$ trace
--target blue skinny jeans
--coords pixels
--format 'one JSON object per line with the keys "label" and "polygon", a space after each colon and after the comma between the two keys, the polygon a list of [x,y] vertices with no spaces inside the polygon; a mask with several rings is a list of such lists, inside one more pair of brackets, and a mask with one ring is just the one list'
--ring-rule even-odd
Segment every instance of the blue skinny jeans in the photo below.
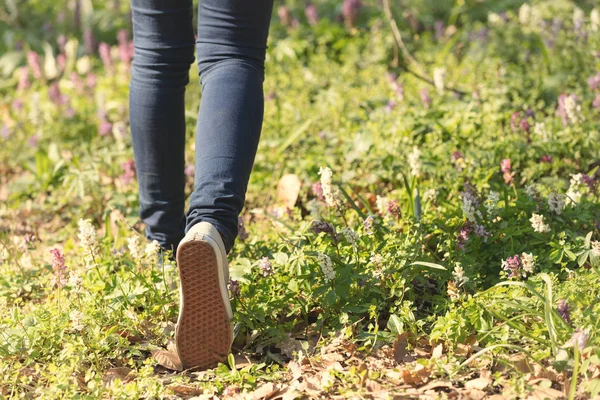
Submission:
{"label": "blue skinny jeans", "polygon": [[[243,208],[247,186],[255,157],[262,127],[264,103],[263,86],[265,53],[273,0],[199,0],[197,40],[194,36],[192,0],[131,0],[133,23],[133,40],[135,52],[131,71],[130,94],[130,123],[139,188],[140,216],[146,227],[146,238],[158,241],[163,248],[174,250],[187,231],[197,222],[206,221],[214,225],[223,237],[227,252],[231,249],[238,232],[238,217]],[[185,201],[184,186],[185,109],[184,104],[185,87],[189,82],[189,68],[194,59],[194,47],[196,47],[202,92],[195,137],[195,180],[188,211],[184,212]]]}

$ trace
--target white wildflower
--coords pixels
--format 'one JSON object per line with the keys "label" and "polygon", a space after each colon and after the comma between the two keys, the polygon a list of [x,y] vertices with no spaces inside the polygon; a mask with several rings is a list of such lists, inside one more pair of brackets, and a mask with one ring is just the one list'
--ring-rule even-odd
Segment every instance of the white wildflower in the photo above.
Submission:
{"label": "white wildflower", "polygon": [[534,134],[540,137],[542,141],[547,142],[549,139],[549,131],[548,131],[544,122],[536,122],[534,126]]}
{"label": "white wildflower", "polygon": [[79,332],[83,330],[85,327],[83,320],[85,316],[81,311],[77,310],[72,310],[69,315],[70,320],[72,329]]}
{"label": "white wildflower", "polygon": [[444,68],[435,68],[433,72],[433,77],[434,85],[439,94],[443,94],[445,87],[446,69]]}
{"label": "white wildflower", "polygon": [[591,251],[594,255],[599,256],[600,256],[600,241],[592,241],[591,244]]}
{"label": "white wildflower", "polygon": [[596,32],[600,31],[600,10],[599,10],[595,8],[591,11],[590,15],[591,31]]}
{"label": "white wildflower", "polygon": [[585,16],[584,11],[577,7],[575,7],[573,13],[573,24],[576,26],[580,25],[583,20],[584,20]]}
{"label": "white wildflower", "polygon": [[377,195],[376,200],[376,206],[379,211],[379,213],[383,215],[387,213],[389,203],[389,199],[386,199],[388,198]]}
{"label": "white wildflower", "polygon": [[143,259],[144,255],[140,242],[138,235],[128,238],[127,243],[128,249],[131,255],[135,261],[139,262]]}
{"label": "white wildflower", "polygon": [[478,202],[476,198],[469,192],[463,192],[462,197],[462,206],[463,212],[468,221],[475,223],[477,222],[476,216],[480,214],[477,209]]}
{"label": "white wildflower", "polygon": [[488,14],[488,22],[492,25],[498,25],[502,24],[504,20],[503,19],[499,14],[492,12]]}
{"label": "white wildflower", "polygon": [[549,194],[547,202],[549,207],[552,212],[558,214],[556,215],[561,215],[563,209],[565,205],[565,196],[561,194],[556,193],[552,193],[550,194]]}
{"label": "white wildflower", "polygon": [[94,227],[89,219],[84,220],[80,219],[78,223],[79,230],[78,237],[81,246],[86,254],[91,255],[95,249],[96,243],[96,231]]}
{"label": "white wildflower", "polygon": [[377,278],[381,278],[383,275],[383,258],[380,254],[376,254],[370,257],[371,264],[372,262],[375,267],[374,276]]}
{"label": "white wildflower", "polygon": [[490,191],[486,200],[484,204],[486,208],[487,212],[489,216],[493,216],[497,215],[499,209],[498,206],[498,202],[500,201],[500,197],[498,193],[494,191]]}
{"label": "white wildflower", "polygon": [[542,233],[546,233],[550,231],[550,227],[549,225],[545,223],[544,216],[539,214],[533,213],[532,212],[532,216],[530,219],[531,225],[535,232]]}
{"label": "white wildflower", "polygon": [[538,193],[536,188],[534,184],[530,184],[532,185],[526,185],[525,190],[526,193],[530,198],[534,199],[537,197]]}
{"label": "white wildflower", "polygon": [[341,205],[339,189],[333,185],[332,180],[333,173],[329,167],[321,167],[319,172],[323,195],[328,206],[333,207],[337,207]]}
{"label": "white wildflower", "polygon": [[570,186],[566,194],[567,199],[566,200],[567,205],[574,205],[580,202],[582,196],[581,187],[583,184],[583,175],[580,173],[576,174],[572,174],[570,181]]}
{"label": "white wildflower", "polygon": [[463,284],[469,281],[469,278],[465,276],[463,267],[458,262],[452,273],[454,279],[460,288]]}
{"label": "white wildflower", "polygon": [[529,23],[531,19],[531,7],[526,3],[524,3],[519,9],[519,22],[523,25],[529,25]]}
{"label": "white wildflower", "polygon": [[409,154],[408,158],[410,169],[411,167],[411,172],[413,176],[419,176],[421,167],[420,158],[421,153],[419,149],[415,146],[413,149],[413,151]]}
{"label": "white wildflower", "polygon": [[523,270],[525,272],[532,275],[535,269],[535,258],[531,253],[527,253],[523,252],[520,258]]}
{"label": "white wildflower", "polygon": [[346,241],[352,245],[354,247],[356,247],[359,236],[356,232],[349,228],[345,228],[341,230],[341,234],[345,237]]}
{"label": "white wildflower", "polygon": [[76,290],[80,288],[82,283],[82,279],[80,275],[75,271],[71,271],[69,274],[69,279],[68,277],[67,285],[73,289]]}
{"label": "white wildflower", "polygon": [[437,190],[432,188],[426,190],[423,196],[425,202],[426,201],[435,201],[437,197]]}
{"label": "white wildflower", "polygon": [[2,262],[8,259],[9,258],[9,254],[7,248],[3,245],[0,244],[0,262]]}
{"label": "white wildflower", "polygon": [[564,103],[564,108],[568,119],[572,124],[576,124],[581,121],[581,106],[577,104],[575,96],[571,95],[565,98]]}
{"label": "white wildflower", "polygon": [[158,255],[161,248],[160,244],[155,240],[153,240],[153,241],[147,244],[144,251],[147,259],[152,262],[152,261],[157,260]]}
{"label": "white wildflower", "polygon": [[321,269],[325,277],[326,281],[330,281],[334,279],[335,277],[335,271],[333,267],[333,264],[329,256],[326,255],[322,253],[321,252],[318,256],[318,260],[320,264]]}

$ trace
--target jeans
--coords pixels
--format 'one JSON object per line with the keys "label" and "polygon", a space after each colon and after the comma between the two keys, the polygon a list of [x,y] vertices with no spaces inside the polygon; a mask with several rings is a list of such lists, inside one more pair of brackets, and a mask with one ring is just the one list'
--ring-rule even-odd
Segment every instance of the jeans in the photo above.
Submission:
{"label": "jeans", "polygon": [[[134,50],[130,87],[130,123],[139,189],[140,217],[146,225],[146,238],[157,241],[165,249],[175,250],[187,231],[197,222],[206,221],[214,225],[223,238],[228,253],[238,233],[238,217],[243,208],[248,182],[253,165],[262,128],[264,101],[263,89],[265,53],[273,0],[200,0],[198,15],[198,37],[194,37],[192,0],[131,0]],[[194,46],[196,47],[202,92],[195,137],[195,180],[188,211],[184,213],[185,199],[184,188],[185,184],[184,163],[185,131],[184,98],[186,86],[189,82],[189,68],[194,59]]]}

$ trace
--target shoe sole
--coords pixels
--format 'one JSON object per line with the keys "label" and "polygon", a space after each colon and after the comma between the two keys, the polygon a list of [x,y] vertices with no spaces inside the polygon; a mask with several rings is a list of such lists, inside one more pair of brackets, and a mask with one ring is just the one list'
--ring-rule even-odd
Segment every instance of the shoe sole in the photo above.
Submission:
{"label": "shoe sole", "polygon": [[222,290],[220,279],[225,280],[219,272],[220,268],[215,249],[206,241],[192,240],[180,244],[177,253],[177,261],[180,278],[180,311],[175,338],[178,353],[184,369],[206,369],[215,367],[218,363],[226,360],[230,350],[232,334],[232,330]]}

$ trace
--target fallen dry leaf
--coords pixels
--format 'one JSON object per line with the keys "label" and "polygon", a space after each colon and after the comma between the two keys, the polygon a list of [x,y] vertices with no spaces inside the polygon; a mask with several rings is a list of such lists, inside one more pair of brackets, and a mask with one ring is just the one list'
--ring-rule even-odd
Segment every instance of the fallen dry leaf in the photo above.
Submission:
{"label": "fallen dry leaf", "polygon": [[456,345],[455,354],[458,356],[465,357],[469,357],[472,351],[472,347],[470,345],[466,344],[460,344],[460,343]]}
{"label": "fallen dry leaf", "polygon": [[134,372],[130,368],[124,367],[117,367],[115,368],[111,368],[106,371],[103,376],[103,381],[106,386],[111,385],[114,381],[118,379],[124,382],[128,382],[133,379]]}
{"label": "fallen dry leaf", "polygon": [[542,400],[551,399],[564,398],[565,396],[563,392],[552,388],[546,388],[538,387],[533,391],[531,392],[527,398],[527,400]]}
{"label": "fallen dry leaf", "polygon": [[171,385],[173,386],[168,386],[168,389],[172,391],[175,394],[179,396],[196,396],[202,394],[203,392],[201,389],[193,387],[182,385]]}
{"label": "fallen dry leaf", "polygon": [[250,399],[262,400],[266,400],[271,398],[279,392],[279,391],[273,383],[270,382],[263,385],[255,390],[249,394]]}
{"label": "fallen dry leaf", "polygon": [[290,209],[294,207],[298,198],[300,192],[301,186],[301,182],[297,175],[293,174],[286,174],[280,178],[277,188],[277,197],[284,205]]}
{"label": "fallen dry leaf", "polygon": [[302,367],[297,361],[293,360],[289,362],[287,366],[288,370],[292,373],[292,379],[294,380],[298,380],[302,375]]}
{"label": "fallen dry leaf", "polygon": [[168,369],[179,371],[183,371],[183,366],[178,356],[175,352],[167,350],[156,350],[151,353],[153,358],[162,366]]}
{"label": "fallen dry leaf", "polygon": [[531,365],[530,365],[526,356],[522,354],[518,354],[511,356],[509,359],[510,364],[511,364],[522,373],[528,373],[533,372]]}
{"label": "fallen dry leaf", "polygon": [[465,389],[470,390],[476,389],[478,390],[482,390],[489,386],[491,384],[491,380],[488,378],[481,377],[465,382],[464,385]]}
{"label": "fallen dry leaf", "polygon": [[466,390],[468,391],[464,392],[465,396],[463,398],[471,400],[480,400],[485,398],[486,397],[486,393],[484,391],[476,389],[471,389],[473,390]]}
{"label": "fallen dry leaf", "polygon": [[250,366],[253,364],[251,360],[245,355],[241,354],[237,354],[234,356],[235,360],[235,365],[236,369],[242,369],[246,367]]}

